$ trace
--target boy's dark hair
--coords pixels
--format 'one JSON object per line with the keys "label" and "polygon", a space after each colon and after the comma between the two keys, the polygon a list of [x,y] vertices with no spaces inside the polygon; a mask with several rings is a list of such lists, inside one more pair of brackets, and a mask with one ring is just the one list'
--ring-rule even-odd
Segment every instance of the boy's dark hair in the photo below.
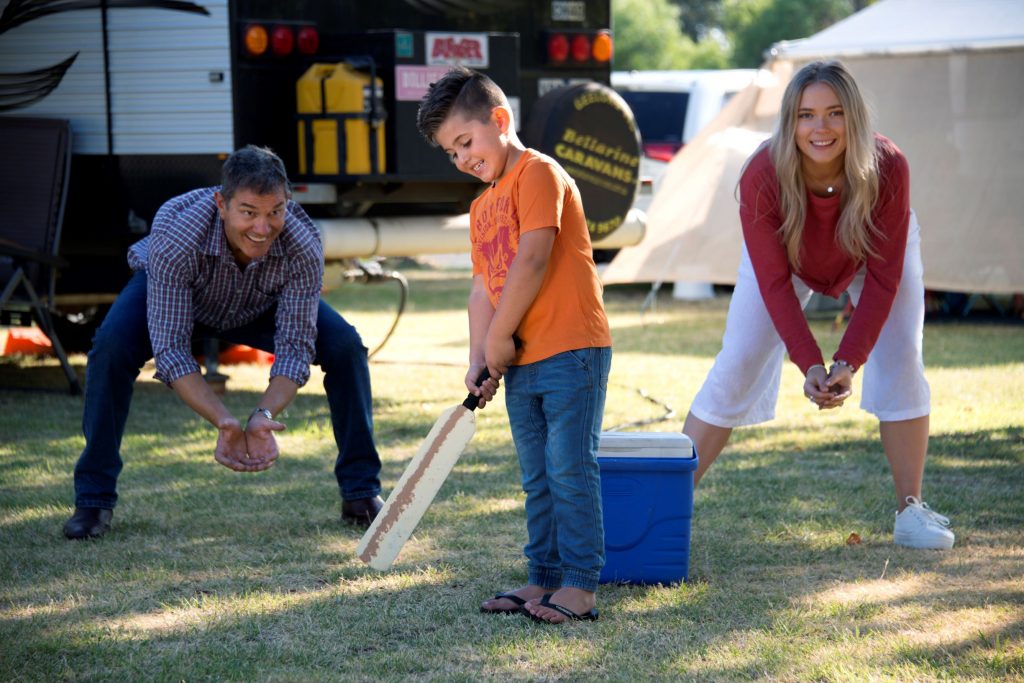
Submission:
{"label": "boy's dark hair", "polygon": [[236,192],[242,189],[250,190],[258,195],[268,195],[283,190],[286,197],[290,197],[290,187],[283,161],[269,148],[248,145],[230,155],[222,167],[221,178],[221,195],[230,202]]}
{"label": "boy's dark hair", "polygon": [[458,112],[472,119],[483,121],[488,120],[494,107],[500,106],[509,107],[508,101],[502,90],[487,76],[479,72],[458,65],[449,71],[436,82],[430,84],[426,94],[421,101],[417,114],[417,127],[425,139],[432,145],[437,146],[435,136],[437,131],[453,112]]}

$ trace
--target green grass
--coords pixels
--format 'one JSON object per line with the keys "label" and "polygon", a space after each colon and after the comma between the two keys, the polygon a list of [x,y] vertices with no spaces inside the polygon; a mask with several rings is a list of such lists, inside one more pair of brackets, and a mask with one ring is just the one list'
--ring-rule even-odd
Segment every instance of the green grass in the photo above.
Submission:
{"label": "green grass", "polygon": [[[360,533],[338,522],[339,500],[332,472],[334,448],[318,373],[286,412],[280,464],[264,474],[237,475],[212,459],[214,432],[145,371],[137,388],[123,448],[126,459],[112,533],[99,541],[70,543],[59,530],[72,508],[72,467],[82,447],[81,400],[56,393],[0,391],[0,681],[257,680],[751,680],[1024,680],[1024,327],[962,324],[926,326],[925,353],[933,394],[933,436],[925,483],[926,499],[953,519],[958,545],[950,552],[905,550],[890,544],[894,495],[873,419],[850,402],[843,410],[818,413],[801,397],[799,372],[786,365],[776,421],[740,431],[696,493],[689,583],[678,586],[604,586],[599,594],[601,621],[559,628],[477,613],[479,601],[525,581],[521,549],[526,537],[517,465],[501,402],[480,413],[477,434],[390,573],[376,573],[353,556]],[[389,491],[440,411],[464,398],[467,273],[410,268],[410,303],[393,337],[371,364],[376,430],[384,461],[383,481]],[[653,313],[641,314],[642,287],[615,287],[605,293],[616,345],[605,427],[664,415],[667,404],[677,415],[643,429],[676,431],[718,348],[728,300],[684,304],[662,297]],[[329,295],[374,348],[390,326],[397,290],[386,285],[344,287]],[[239,414],[248,414],[265,384],[265,367],[231,366],[227,403]],[[2,360],[2,373],[60,386],[54,362]],[[812,324],[825,349],[834,348],[838,335],[824,318]],[[845,544],[854,531],[864,542]]]}

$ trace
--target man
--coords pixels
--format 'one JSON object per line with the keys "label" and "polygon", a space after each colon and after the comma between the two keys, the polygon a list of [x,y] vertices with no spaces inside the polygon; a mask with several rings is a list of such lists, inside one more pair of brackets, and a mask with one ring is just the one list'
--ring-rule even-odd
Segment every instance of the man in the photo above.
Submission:
{"label": "man", "polygon": [[[368,526],[382,506],[379,477],[381,463],[373,441],[370,382],[366,351],[356,330],[320,298],[324,266],[322,246],[317,228],[299,205],[292,201],[283,161],[268,149],[249,146],[232,154],[223,166],[221,187],[196,190],[166,202],[154,218],[151,235],[132,246],[127,259],[134,273],[97,332],[88,358],[83,428],[87,444],[75,467],[76,511],[63,528],[68,539],[97,537],[109,530],[117,499],[116,482],[123,465],[119,451],[135,381],[144,363],[155,358],[157,378],[169,385],[187,405],[217,428],[215,461],[237,472],[258,472],[272,467],[279,454],[274,433],[286,427],[274,419],[292,400],[308,379],[310,362],[321,365],[338,453],[335,472],[342,493],[342,520]],[[193,339],[213,337],[275,352],[269,383],[258,404],[244,421],[233,416],[203,379],[191,351]]]}

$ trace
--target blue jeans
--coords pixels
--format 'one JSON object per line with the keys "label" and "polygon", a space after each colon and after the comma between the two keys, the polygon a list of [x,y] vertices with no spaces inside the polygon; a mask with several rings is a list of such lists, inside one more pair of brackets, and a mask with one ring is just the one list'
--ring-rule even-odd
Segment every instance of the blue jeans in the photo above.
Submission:
{"label": "blue jeans", "polygon": [[599,576],[605,561],[600,475],[596,459],[612,354],[609,346],[568,351],[531,364],[510,367],[504,378],[506,404],[513,438],[520,462],[527,520],[528,543],[523,549],[528,561],[529,583],[546,587],[574,587],[596,592]]}
{"label": "blue jeans", "polygon": [[[95,335],[87,364],[83,428],[86,444],[74,470],[76,507],[114,508],[117,501],[116,483],[123,465],[120,449],[135,382],[144,364],[153,357],[147,323],[146,299],[147,277],[143,270],[135,273],[117,299]],[[321,299],[318,312],[315,362],[324,370],[324,383],[338,454],[335,471],[343,498],[353,500],[377,496],[380,491],[379,473],[382,465],[373,440],[371,387],[366,351],[356,330]],[[228,342],[244,344],[270,352],[274,351],[275,307],[243,327],[218,331],[196,322],[193,332],[194,340],[215,337]]]}

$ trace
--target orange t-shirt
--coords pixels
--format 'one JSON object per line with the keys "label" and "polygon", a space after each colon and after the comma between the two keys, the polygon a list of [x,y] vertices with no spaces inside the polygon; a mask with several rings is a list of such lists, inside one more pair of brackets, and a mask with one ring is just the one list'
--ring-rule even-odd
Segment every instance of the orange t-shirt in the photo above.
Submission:
{"label": "orange t-shirt", "polygon": [[523,343],[514,363],[520,365],[536,362],[568,350],[611,346],[610,331],[602,300],[602,288],[593,259],[589,233],[579,192],[574,181],[552,158],[528,148],[508,173],[473,202],[470,209],[473,275],[482,275],[491,304],[497,306],[512,262],[516,256],[521,234],[532,230],[554,227],[557,232],[540,290],[521,321],[516,333]]}

